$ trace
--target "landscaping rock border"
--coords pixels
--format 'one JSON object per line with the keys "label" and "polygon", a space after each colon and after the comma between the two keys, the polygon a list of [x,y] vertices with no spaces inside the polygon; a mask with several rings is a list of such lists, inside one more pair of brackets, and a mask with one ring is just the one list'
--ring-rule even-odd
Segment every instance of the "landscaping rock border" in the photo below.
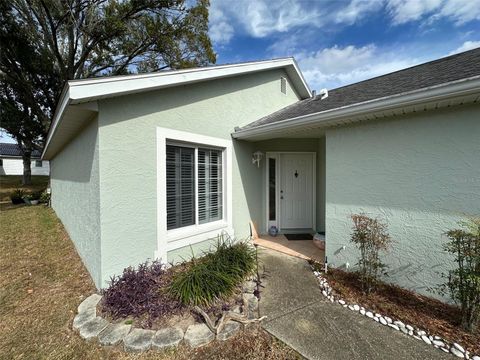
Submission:
{"label": "landscaping rock border", "polygon": [[[203,323],[197,323],[189,326],[185,332],[181,329],[177,327],[169,327],[160,329],[157,331],[131,327],[133,326],[122,323],[111,323],[97,314],[97,306],[103,297],[98,294],[92,294],[84,300],[78,307],[78,312],[73,321],[73,329],[78,331],[81,337],[88,341],[97,339],[100,344],[104,346],[109,346],[118,345],[123,342],[123,347],[126,352],[141,352],[153,349],[160,350],[168,348],[174,348],[183,342],[193,348],[203,346],[215,340],[224,341],[228,339],[243,329],[243,324],[230,320],[220,333],[216,335]],[[254,293],[256,282],[249,280],[242,285],[242,297],[248,298],[248,309],[242,309],[249,315],[257,311],[258,307],[258,300]],[[241,313],[241,307],[237,306],[231,311]]]}
{"label": "landscaping rock border", "polygon": [[311,267],[316,278],[317,278],[322,295],[330,301],[330,302],[338,304],[350,310],[358,313],[363,316],[367,317],[383,325],[402,332],[406,335],[412,337],[447,353],[449,353],[459,358],[462,358],[474,360],[480,360],[480,355],[474,355],[467,351],[460,345],[454,342],[450,344],[439,336],[429,334],[424,330],[415,327],[398,320],[394,320],[387,316],[373,312],[357,304],[349,304],[344,300],[335,295],[326,278],[312,266]]}

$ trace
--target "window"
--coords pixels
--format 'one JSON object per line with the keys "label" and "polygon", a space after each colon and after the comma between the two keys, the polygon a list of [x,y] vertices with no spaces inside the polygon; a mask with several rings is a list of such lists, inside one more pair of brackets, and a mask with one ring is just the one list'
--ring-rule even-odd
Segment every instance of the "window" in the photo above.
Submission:
{"label": "window", "polygon": [[195,193],[194,189],[195,185],[194,170],[194,149],[174,146],[167,146],[166,154],[167,178],[167,228],[168,230],[195,224]]}
{"label": "window", "polygon": [[3,167],[3,159],[0,159],[0,167]]}
{"label": "window", "polygon": [[171,145],[166,145],[166,173],[167,195],[167,230],[198,224],[203,224],[223,219],[223,179],[222,150],[199,147],[191,147]]}
{"label": "window", "polygon": [[42,167],[42,165],[43,165],[41,160],[36,160],[35,163],[35,167]]}
{"label": "window", "polygon": [[269,221],[276,221],[276,182],[276,158],[268,158],[268,187],[269,195],[268,193],[269,199]]}

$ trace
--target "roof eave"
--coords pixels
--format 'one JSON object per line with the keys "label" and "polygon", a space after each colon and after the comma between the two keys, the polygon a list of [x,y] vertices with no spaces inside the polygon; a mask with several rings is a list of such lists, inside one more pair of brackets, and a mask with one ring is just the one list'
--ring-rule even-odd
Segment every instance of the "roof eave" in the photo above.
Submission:
{"label": "roof eave", "polygon": [[233,138],[238,139],[252,140],[268,134],[272,136],[284,130],[299,128],[303,126],[315,125],[318,127],[325,127],[337,125],[347,118],[351,118],[351,122],[360,121],[360,117],[373,113],[381,111],[391,110],[402,107],[418,105],[425,102],[440,101],[455,97],[471,95],[480,92],[480,76],[476,76],[468,78],[399,94],[333,109],[287,119],[251,128],[241,129],[231,134]]}

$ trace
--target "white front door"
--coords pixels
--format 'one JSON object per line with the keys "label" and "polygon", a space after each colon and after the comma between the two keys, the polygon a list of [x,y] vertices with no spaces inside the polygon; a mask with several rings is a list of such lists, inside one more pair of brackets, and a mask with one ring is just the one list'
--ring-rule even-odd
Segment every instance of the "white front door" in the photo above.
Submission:
{"label": "white front door", "polygon": [[309,229],[313,228],[313,207],[314,201],[313,196],[313,154],[297,153],[280,154],[280,225],[281,229]]}

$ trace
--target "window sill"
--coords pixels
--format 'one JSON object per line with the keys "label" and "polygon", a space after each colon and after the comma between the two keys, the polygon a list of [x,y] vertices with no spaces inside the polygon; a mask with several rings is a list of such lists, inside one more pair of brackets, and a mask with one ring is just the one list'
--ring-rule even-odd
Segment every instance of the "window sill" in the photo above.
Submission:
{"label": "window sill", "polygon": [[220,233],[222,230],[226,230],[228,233],[229,224],[223,220],[213,222],[199,225],[194,225],[172,230],[167,230],[167,242],[170,243],[175,242],[182,239],[199,236],[205,234],[216,232]]}

